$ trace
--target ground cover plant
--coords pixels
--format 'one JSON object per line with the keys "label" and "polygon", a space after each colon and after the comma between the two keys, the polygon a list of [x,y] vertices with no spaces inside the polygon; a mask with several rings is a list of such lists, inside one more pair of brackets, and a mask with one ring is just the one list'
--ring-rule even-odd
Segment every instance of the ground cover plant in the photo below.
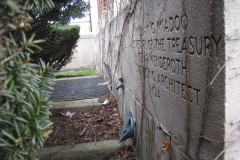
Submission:
{"label": "ground cover plant", "polygon": [[91,76],[98,75],[95,73],[97,72],[91,69],[81,69],[79,70],[63,71],[56,72],[55,75],[56,78],[73,77],[84,76]]}

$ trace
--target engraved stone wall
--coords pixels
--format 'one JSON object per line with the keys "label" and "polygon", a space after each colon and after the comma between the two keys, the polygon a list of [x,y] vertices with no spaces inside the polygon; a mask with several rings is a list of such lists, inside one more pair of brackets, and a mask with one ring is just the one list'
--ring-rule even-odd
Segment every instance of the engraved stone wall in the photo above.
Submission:
{"label": "engraved stone wall", "polygon": [[[96,38],[97,46],[99,52],[98,61],[98,67],[100,72],[104,75],[107,80],[111,80],[114,94],[117,98],[121,112],[126,122],[129,114],[129,109],[133,110],[136,116],[136,130],[135,145],[140,159],[145,160],[171,159],[175,160],[188,159],[213,159],[223,150],[224,144],[224,93],[225,77],[224,72],[217,73],[225,63],[223,6],[223,2],[217,2],[202,0],[132,0],[116,18],[106,25]],[[116,90],[115,87],[118,83],[118,78],[123,75],[124,83],[124,89]],[[165,141],[171,143],[171,149],[161,150]]]}

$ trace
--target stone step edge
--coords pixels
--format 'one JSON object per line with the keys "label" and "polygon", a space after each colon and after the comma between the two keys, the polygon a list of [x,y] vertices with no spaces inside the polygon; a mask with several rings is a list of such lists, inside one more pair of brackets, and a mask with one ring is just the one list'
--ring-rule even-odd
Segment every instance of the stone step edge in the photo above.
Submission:
{"label": "stone step edge", "polygon": [[118,140],[107,140],[105,141],[94,142],[88,143],[84,143],[76,145],[68,145],[52,147],[44,148],[41,149],[36,152],[36,155],[39,160],[103,160],[105,159],[112,154],[116,150],[123,146],[122,145]]}
{"label": "stone step edge", "polygon": [[56,78],[55,81],[69,80],[78,79],[92,78],[103,77],[100,75],[96,75],[94,76],[84,76],[70,77],[60,78]]}
{"label": "stone step edge", "polygon": [[77,100],[72,101],[68,101],[56,102],[51,101],[48,103],[52,106],[50,107],[51,111],[53,109],[61,109],[76,108],[84,110],[94,108],[100,107],[102,104],[103,103],[99,103],[98,100],[100,98],[95,98],[93,99]]}

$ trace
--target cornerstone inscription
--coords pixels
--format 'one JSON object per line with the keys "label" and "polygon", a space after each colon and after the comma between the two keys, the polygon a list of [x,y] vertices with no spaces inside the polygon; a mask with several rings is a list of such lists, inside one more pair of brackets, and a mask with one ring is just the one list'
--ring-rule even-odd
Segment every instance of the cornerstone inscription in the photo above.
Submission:
{"label": "cornerstone inscription", "polygon": [[170,16],[162,18],[154,22],[150,20],[144,27],[143,32],[145,36],[138,39],[132,40],[133,47],[137,50],[137,54],[138,60],[137,59],[138,72],[145,72],[146,78],[152,81],[151,90],[152,95],[156,98],[161,98],[162,87],[166,91],[170,92],[188,102],[197,106],[199,105],[199,95],[201,91],[201,88],[193,86],[187,82],[186,78],[187,74],[187,66],[186,62],[188,57],[196,58],[200,60],[213,59],[218,58],[219,54],[219,48],[222,38],[221,36],[216,37],[215,35],[208,34],[204,35],[200,35],[189,34],[188,36],[189,22],[187,13],[183,13],[179,15]]}

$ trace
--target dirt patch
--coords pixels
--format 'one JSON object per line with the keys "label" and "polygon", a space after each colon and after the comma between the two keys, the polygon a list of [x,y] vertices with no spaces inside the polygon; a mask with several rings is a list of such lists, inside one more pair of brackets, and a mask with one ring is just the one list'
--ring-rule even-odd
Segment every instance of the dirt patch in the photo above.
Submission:
{"label": "dirt patch", "polygon": [[92,109],[87,111],[78,109],[65,109],[60,112],[54,113],[50,118],[53,123],[53,130],[46,142],[44,147],[49,147],[70,144],[77,144],[90,142],[94,142],[106,140],[119,139],[119,133],[122,127],[123,123],[120,117],[115,98],[111,95],[107,95],[109,96],[104,96],[99,99],[100,102],[104,102],[106,99],[110,102],[106,105],[104,105],[96,109]]}
{"label": "dirt patch", "polygon": [[135,160],[137,159],[135,155],[132,147],[130,146],[126,146],[122,147],[120,149],[116,150],[116,152],[111,155],[111,156],[106,159],[107,160]]}
{"label": "dirt patch", "polygon": [[[44,147],[50,147],[71,144],[73,145],[76,144],[101,141],[106,140],[119,139],[119,134],[123,124],[122,120],[120,116],[115,98],[111,95],[107,95],[109,96],[104,96],[99,99],[99,102],[102,103],[106,100],[109,100],[108,104],[95,109],[85,110],[76,109],[76,108],[59,110],[59,112],[54,111],[52,116],[50,118],[53,123],[53,130],[46,142]],[[106,160],[135,160],[137,159],[135,155],[131,146],[123,146],[108,157]]]}

